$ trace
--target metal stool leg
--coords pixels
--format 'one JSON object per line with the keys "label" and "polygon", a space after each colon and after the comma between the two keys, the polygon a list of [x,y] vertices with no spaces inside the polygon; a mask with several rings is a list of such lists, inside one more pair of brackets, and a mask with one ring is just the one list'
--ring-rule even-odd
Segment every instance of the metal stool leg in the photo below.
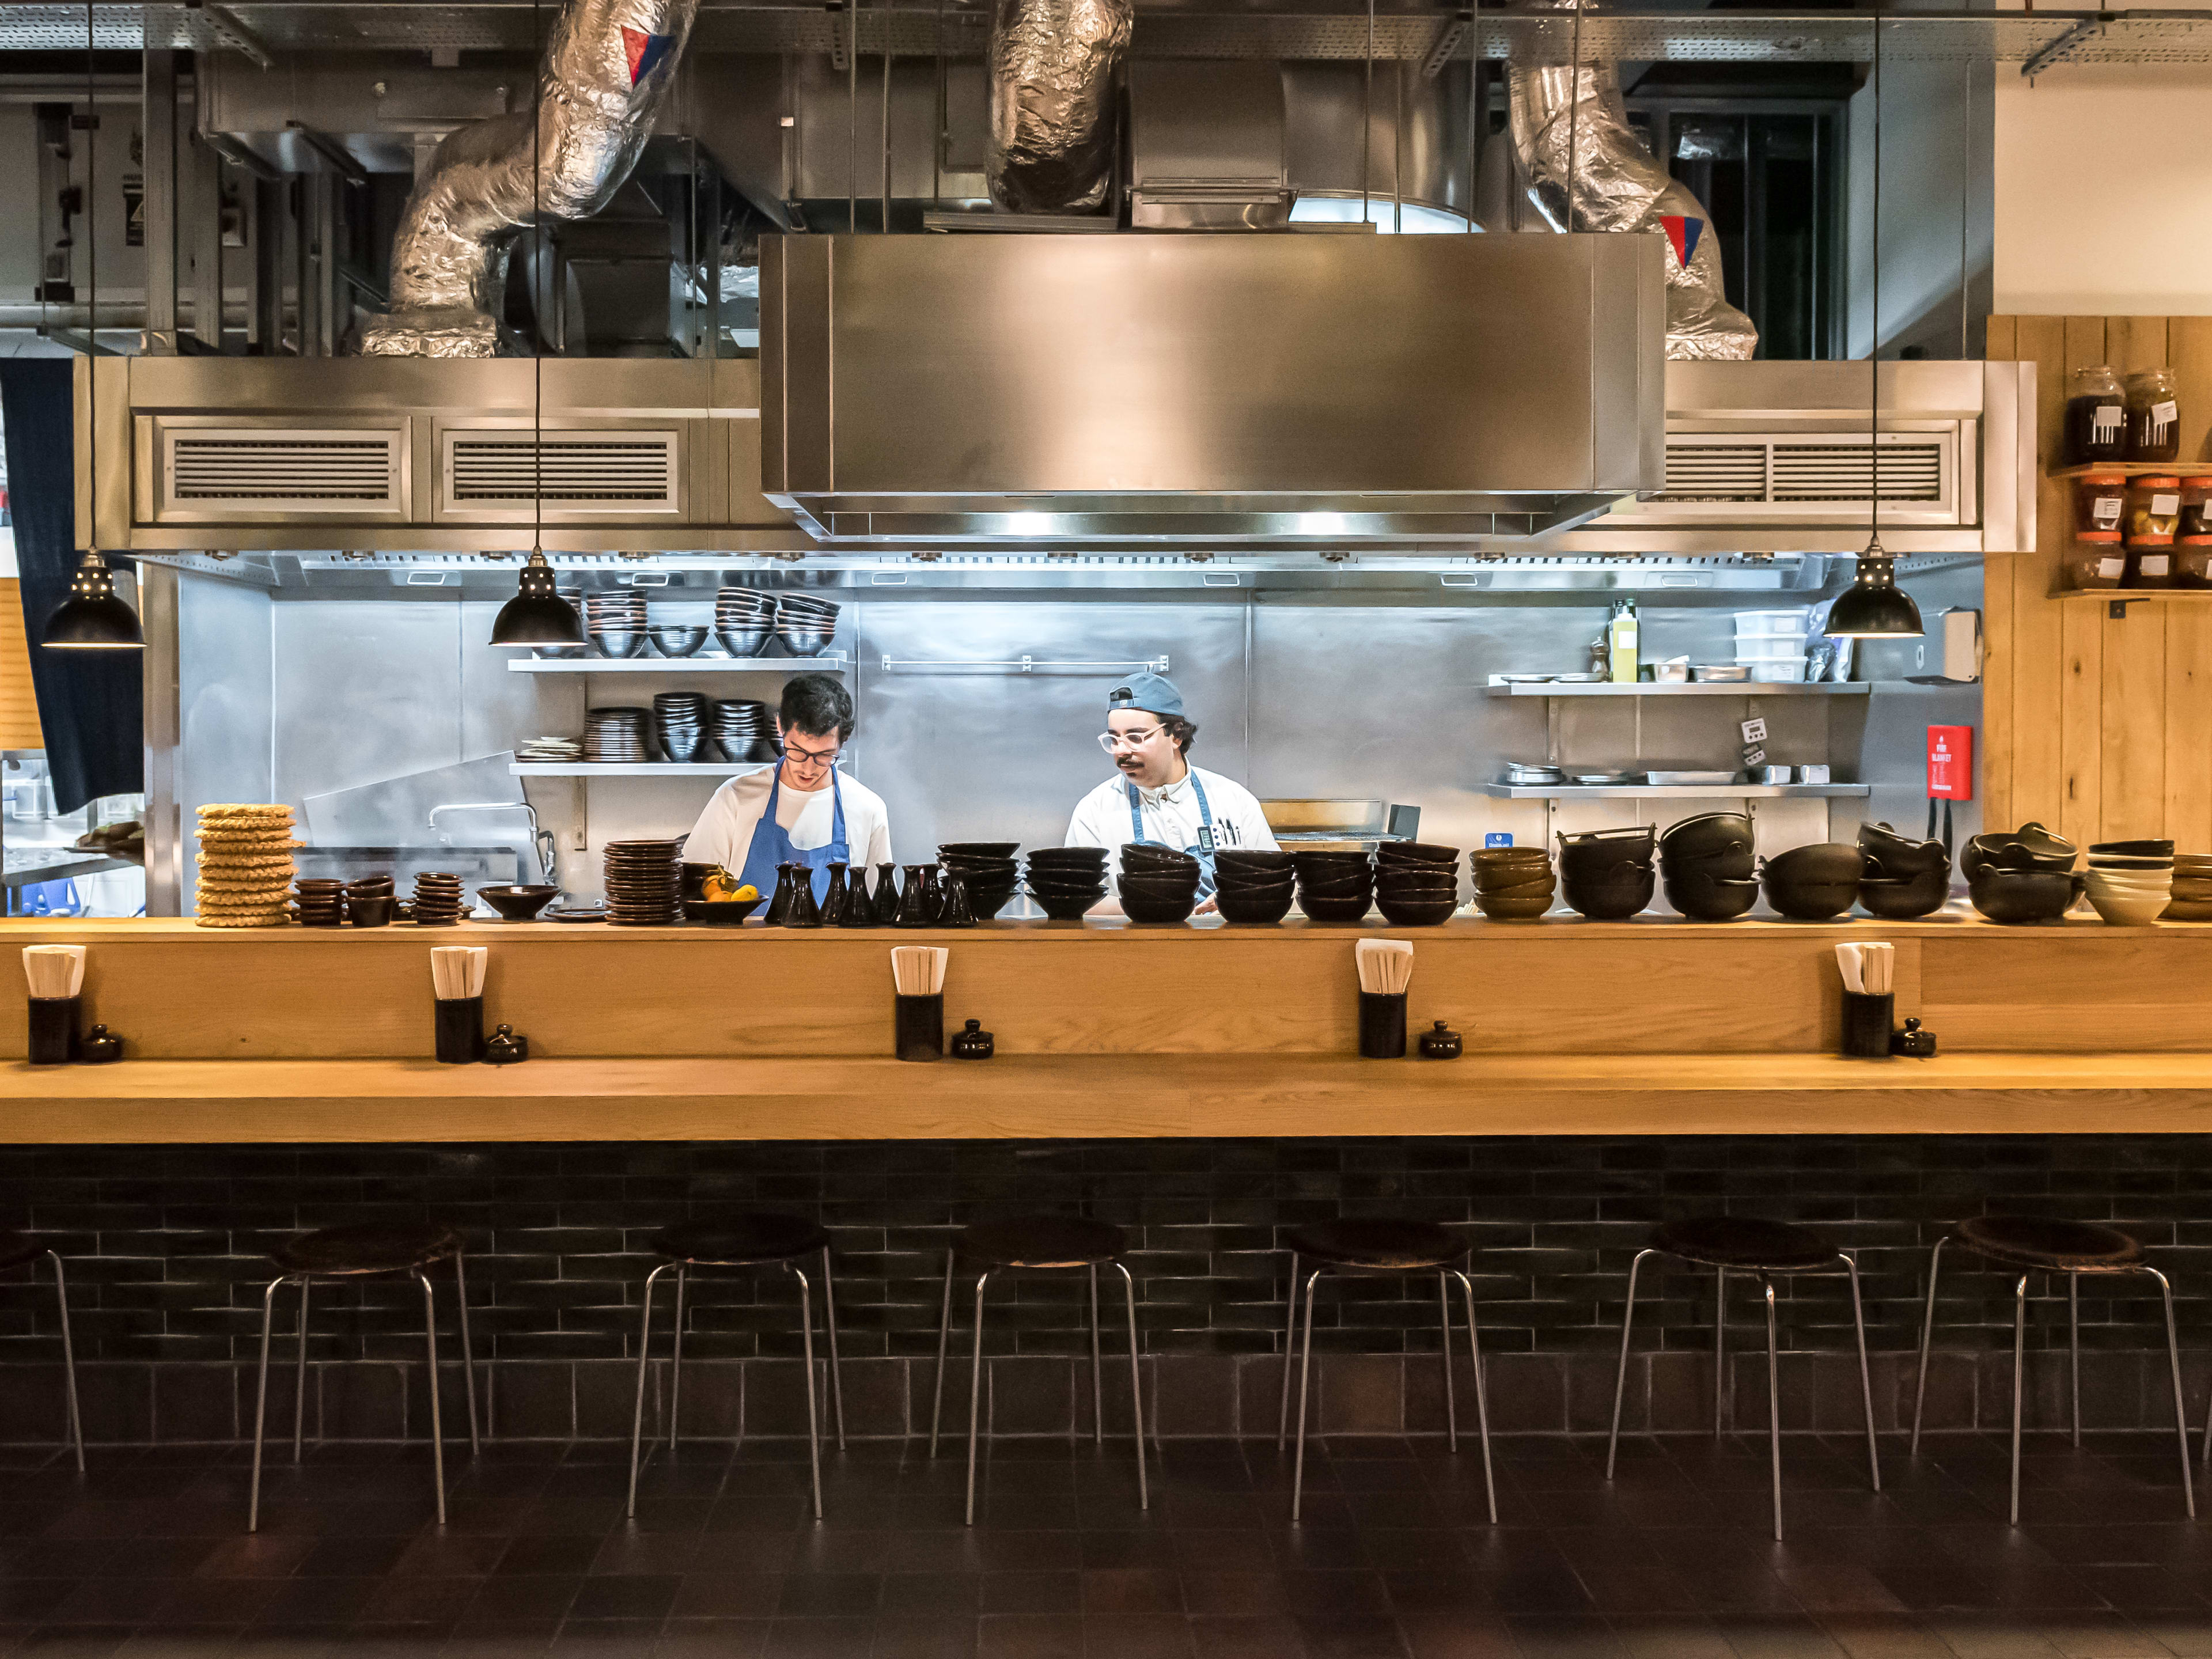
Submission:
{"label": "metal stool leg", "polygon": [[1133,1279],[1125,1264],[1117,1261],[1112,1264],[1121,1273],[1125,1281],[1132,1390],[1133,1425],[1138,1465],[1140,1510],[1149,1510],[1148,1480],[1146,1462],[1145,1421],[1141,1399],[1139,1355],[1134,1299]]}
{"label": "metal stool leg", "polygon": [[1304,1456],[1307,1433],[1313,1294],[1322,1270],[1317,1269],[1308,1277],[1304,1285],[1304,1342],[1299,1362],[1298,1407],[1291,1519],[1294,1523],[1301,1519]]}
{"label": "metal stool leg", "polygon": [[813,1352],[811,1289],[805,1273],[793,1263],[786,1264],[799,1283],[801,1298],[804,1371],[808,1407],[810,1458],[814,1518],[818,1522],[823,1517],[820,1475],[820,1455],[815,1369]]}
{"label": "metal stool leg", "polygon": [[2069,1401],[2071,1419],[2072,1444],[2078,1449],[2081,1444],[2080,1364],[2078,1320],[2078,1274],[2069,1273]]}
{"label": "metal stool leg", "polygon": [[678,1445],[682,1349],[684,1332],[688,1272],[688,1264],[679,1263],[677,1267],[677,1286],[672,1353],[670,1374],[668,1435],[668,1449],[671,1461],[676,1461]]}
{"label": "metal stool leg", "polygon": [[830,1377],[838,1448],[841,1452],[846,1449],[845,1417],[842,1402],[842,1381],[835,1310],[833,1282],[829,1248],[825,1245],[821,1252],[824,1302],[824,1326],[830,1349]]}
{"label": "metal stool leg", "polygon": [[930,1455],[933,1459],[938,1451],[943,1389],[950,1331],[955,1251],[948,1248],[946,1261],[939,1338],[933,1382]]}
{"label": "metal stool leg", "polygon": [[1716,1296],[1714,1409],[1714,1437],[1718,1441],[1723,1431],[1724,1392],[1726,1389],[1727,1366],[1725,1346],[1725,1284],[1727,1274],[1725,1268],[1716,1268]]}
{"label": "metal stool leg", "polygon": [[439,1389],[437,1385],[438,1366],[433,1286],[427,1273],[416,1273],[424,1295],[426,1353],[428,1368],[430,1425],[435,1486],[437,1521],[441,1527],[447,1522],[446,1495],[443,1476],[443,1435]]}
{"label": "metal stool leg", "polygon": [[645,1282],[642,1302],[628,1498],[625,1517],[635,1520],[641,1446],[643,1409],[648,1364],[650,1327],[653,1296],[659,1278],[675,1264],[665,1263],[653,1269]]}
{"label": "metal stool leg", "polygon": [[1860,1282],[1854,1258],[1846,1253],[1838,1252],[1848,1269],[1862,1388],[1872,1489],[1878,1493],[1881,1489],[1869,1370],[1866,1347]]}
{"label": "metal stool leg", "polygon": [[1455,1273],[1461,1282],[1467,1315],[1478,1418],[1478,1431],[1483,1457],[1487,1510],[1491,1524],[1497,1525],[1498,1518],[1486,1412],[1486,1383],[1481,1362],[1471,1280],[1465,1273]]}
{"label": "metal stool leg", "polygon": [[281,1276],[269,1283],[264,1291],[264,1310],[259,1351],[252,1460],[249,1493],[249,1534],[258,1531],[258,1514],[264,1434],[266,1397],[274,1296],[287,1279]]}
{"label": "metal stool leg", "polygon": [[2164,1303],[2171,1373],[2185,1504],[2188,1516],[2193,1520],[2196,1515],[2178,1349],[2171,1286],[2164,1274],[2147,1267],[2142,1269],[2159,1282]]}
{"label": "metal stool leg", "polygon": [[1644,1248],[1632,1258],[1625,1308],[1606,1470],[1606,1479],[1613,1479],[1630,1346],[1635,1294],[1641,1264],[1646,1258],[1659,1252]]}
{"label": "metal stool leg", "polygon": [[2028,1275],[2021,1274],[2015,1288],[2015,1322],[2012,1385],[2013,1404],[2010,1444],[2010,1486],[2009,1522],[2018,1526],[2023,1384],[2025,1311]]}
{"label": "metal stool leg", "polygon": [[294,1460],[296,1466],[302,1462],[304,1401],[306,1393],[308,1309],[311,1279],[303,1276],[299,1282],[301,1291],[295,1367]]}
{"label": "metal stool leg", "polygon": [[1941,1255],[1947,1240],[1939,1240],[1932,1249],[1929,1261],[1927,1296],[1918,1365],[1910,1455],[1917,1455],[1921,1434],[1922,1417],[1936,1305]]}
{"label": "metal stool leg", "polygon": [[1439,1271],[1438,1284],[1442,1337],[1443,1380],[1447,1415],[1448,1448],[1454,1454],[1456,1450],[1456,1416],[1451,1353],[1452,1339],[1449,1297],[1449,1282],[1445,1273]]}
{"label": "metal stool leg", "polygon": [[1094,1443],[1103,1446],[1103,1370],[1097,1265],[1093,1263],[1087,1269],[1090,1310],[1091,1351],[1094,1392]]}
{"label": "metal stool leg", "polygon": [[974,1326],[971,1370],[971,1393],[968,1443],[965,1524],[973,1527],[975,1519],[975,1493],[978,1443],[978,1427],[982,1379],[982,1349],[984,1291],[991,1273],[987,1269],[977,1277],[975,1296]]}
{"label": "metal stool leg", "polygon": [[[453,1257],[463,1362],[463,1372],[472,1454],[480,1454],[482,1438],[488,1437],[488,1430],[480,1434],[478,1409],[463,1251],[457,1248]],[[489,1377],[486,1377],[486,1411],[489,1404]]]}
{"label": "metal stool leg", "polygon": [[49,1249],[46,1253],[53,1267],[64,1360],[67,1419],[77,1469],[82,1474],[86,1468],[83,1435],[74,1359],[73,1340],[64,1263],[57,1250]]}
{"label": "metal stool leg", "polygon": [[1774,1539],[1779,1542],[1783,1535],[1781,1466],[1778,1414],[1778,1363],[1776,1298],[1772,1282],[1763,1274],[1760,1278],[1765,1307],[1767,1342],[1771,1475]]}
{"label": "metal stool leg", "polygon": [[[1290,1272],[1286,1298],[1286,1315],[1283,1346],[1283,1367],[1278,1443],[1279,1452],[1285,1448],[1287,1437],[1291,1374],[1296,1352],[1297,1313],[1298,1297],[1297,1254],[1292,1250],[1290,1254]],[[2212,1419],[2208,1419],[2208,1453],[2212,1455]]]}

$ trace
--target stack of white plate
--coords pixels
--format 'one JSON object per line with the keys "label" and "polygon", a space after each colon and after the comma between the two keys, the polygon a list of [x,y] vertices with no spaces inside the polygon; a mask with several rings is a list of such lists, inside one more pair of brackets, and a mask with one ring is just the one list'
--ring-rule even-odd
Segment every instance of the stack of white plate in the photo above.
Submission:
{"label": "stack of white plate", "polygon": [[718,591],[715,611],[715,631],[723,647],[732,656],[748,657],[758,654],[774,630],[777,608],[775,596],[748,588],[725,586]]}
{"label": "stack of white plate", "polygon": [[777,602],[777,637],[793,657],[813,657],[826,649],[834,638],[839,607],[832,602],[798,594],[783,594]]}
{"label": "stack of white plate", "polygon": [[546,735],[535,738],[516,746],[515,754],[518,762],[554,763],[571,763],[583,759],[584,747],[580,741]]}

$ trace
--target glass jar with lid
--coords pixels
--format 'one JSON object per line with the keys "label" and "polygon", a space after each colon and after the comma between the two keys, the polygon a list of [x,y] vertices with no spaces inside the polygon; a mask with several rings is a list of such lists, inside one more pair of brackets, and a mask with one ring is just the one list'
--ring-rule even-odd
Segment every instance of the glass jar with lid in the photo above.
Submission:
{"label": "glass jar with lid", "polygon": [[2166,462],[2176,459],[2179,453],[2179,432],[2174,377],[2170,368],[2160,368],[2129,374],[2125,383],[2128,460],[2137,462]]}
{"label": "glass jar with lid", "polygon": [[2110,470],[2093,470],[2073,479],[2073,532],[2076,538],[2108,532],[2117,535],[2121,532],[2126,502],[2127,477],[2117,468]]}
{"label": "glass jar with lid", "polygon": [[2172,571],[2174,586],[2198,588],[2212,587],[2212,475],[2193,475],[2183,477],[2181,515],[2176,533]]}
{"label": "glass jar with lid", "polygon": [[2074,589],[2115,589],[2123,586],[2130,560],[2119,531],[2084,532],[2075,537],[2061,556],[2066,586]]}
{"label": "glass jar with lid", "polygon": [[2069,375],[2063,428],[2064,464],[2069,466],[2123,461],[2127,456],[2126,404],[2119,380],[2109,366],[2100,365],[2075,369]]}
{"label": "glass jar with lid", "polygon": [[2125,540],[2129,566],[2124,580],[2129,586],[2164,587],[2172,586],[2172,552],[2181,513],[2181,479],[2176,475],[2141,475],[2130,479],[2125,523]]}

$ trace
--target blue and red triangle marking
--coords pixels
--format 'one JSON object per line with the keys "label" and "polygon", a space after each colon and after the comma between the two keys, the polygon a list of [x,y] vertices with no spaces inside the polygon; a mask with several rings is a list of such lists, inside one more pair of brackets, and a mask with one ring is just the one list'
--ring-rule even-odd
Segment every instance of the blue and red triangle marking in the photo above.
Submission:
{"label": "blue and red triangle marking", "polygon": [[1680,266],[1686,270],[1689,269],[1705,227],[1704,220],[1683,216],[1662,216],[1660,221]]}
{"label": "blue and red triangle marking", "polygon": [[628,61],[631,86],[635,88],[665,60],[673,46],[675,37],[672,33],[653,33],[623,26],[622,30]]}

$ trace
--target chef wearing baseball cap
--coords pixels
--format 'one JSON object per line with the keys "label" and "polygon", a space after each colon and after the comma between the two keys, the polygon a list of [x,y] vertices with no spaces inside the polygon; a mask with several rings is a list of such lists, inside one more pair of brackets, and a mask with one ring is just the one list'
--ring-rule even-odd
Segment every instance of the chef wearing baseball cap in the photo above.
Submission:
{"label": "chef wearing baseball cap", "polygon": [[1116,767],[1119,775],[1097,786],[1077,804],[1064,844],[1116,848],[1131,842],[1170,847],[1198,858],[1201,867],[1200,912],[1212,911],[1215,887],[1213,854],[1220,847],[1272,849],[1278,846],[1257,800],[1246,787],[1223,775],[1191,766],[1186,757],[1199,728],[1187,715],[1180,691],[1163,676],[1145,672],[1115,683],[1108,694],[1106,728],[1097,739]]}

